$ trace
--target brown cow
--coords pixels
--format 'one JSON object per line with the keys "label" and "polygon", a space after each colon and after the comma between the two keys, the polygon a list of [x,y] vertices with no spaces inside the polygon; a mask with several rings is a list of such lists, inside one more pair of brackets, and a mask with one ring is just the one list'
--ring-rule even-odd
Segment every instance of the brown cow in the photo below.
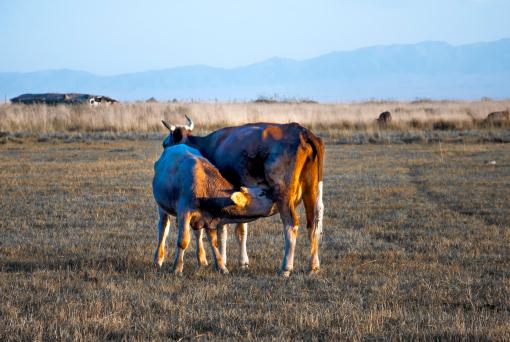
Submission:
{"label": "brown cow", "polygon": [[389,111],[385,111],[380,114],[377,120],[379,124],[379,125],[384,126],[391,123],[392,119],[391,113]]}
{"label": "brown cow", "polygon": [[188,118],[188,126],[176,126],[163,122],[170,132],[162,145],[166,147],[177,144],[185,144],[199,150],[201,154],[217,167],[223,176],[235,186],[257,187],[264,189],[276,204],[284,227],[285,243],[285,252],[281,268],[281,275],[288,276],[293,269],[294,253],[298,229],[298,217],[295,206],[302,200],[305,207],[308,232],[310,243],[310,272],[318,272],[320,265],[318,253],[319,241],[322,231],[323,204],[322,200],[323,184],[323,169],[324,147],[322,140],[307,129],[296,123],[284,124],[256,123],[233,127],[222,128],[206,136],[192,136],[193,121]]}
{"label": "brown cow", "polygon": [[501,111],[493,112],[489,114],[488,115],[486,119],[487,122],[491,122],[493,123],[506,121],[510,121],[510,114],[508,108],[507,110]]}

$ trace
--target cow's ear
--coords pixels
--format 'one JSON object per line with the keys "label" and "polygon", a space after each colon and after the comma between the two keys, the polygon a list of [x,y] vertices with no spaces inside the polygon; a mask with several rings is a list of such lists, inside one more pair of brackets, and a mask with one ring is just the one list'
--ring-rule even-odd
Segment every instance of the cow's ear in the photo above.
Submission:
{"label": "cow's ear", "polygon": [[231,200],[238,206],[242,208],[243,208],[247,205],[248,201],[248,200],[244,193],[240,192],[234,192],[231,196]]}

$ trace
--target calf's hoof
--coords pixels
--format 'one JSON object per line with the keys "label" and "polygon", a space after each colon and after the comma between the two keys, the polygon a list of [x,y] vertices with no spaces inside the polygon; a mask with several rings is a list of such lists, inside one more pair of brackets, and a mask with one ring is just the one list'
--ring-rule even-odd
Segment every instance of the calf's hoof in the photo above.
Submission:
{"label": "calf's hoof", "polygon": [[163,263],[163,261],[160,262],[156,260],[154,260],[153,264],[153,268],[156,273],[160,271],[161,271]]}
{"label": "calf's hoof", "polygon": [[291,273],[291,271],[289,270],[283,270],[280,272],[280,276],[283,278],[289,278]]}

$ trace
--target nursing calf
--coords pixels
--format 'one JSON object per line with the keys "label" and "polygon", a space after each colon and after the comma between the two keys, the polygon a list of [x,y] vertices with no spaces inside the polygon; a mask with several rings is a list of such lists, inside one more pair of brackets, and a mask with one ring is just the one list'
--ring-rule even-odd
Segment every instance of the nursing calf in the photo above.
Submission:
{"label": "nursing calf", "polygon": [[[235,186],[255,187],[265,190],[276,206],[282,221],[285,240],[284,255],[281,268],[282,276],[289,276],[293,268],[299,221],[296,208],[301,201],[305,207],[307,231],[310,242],[310,270],[312,274],[319,270],[319,243],[322,232],[322,225],[324,206],[322,201],[324,148],[323,141],[309,130],[296,123],[285,124],[263,123],[254,123],[233,127],[226,127],[215,131],[206,136],[193,135],[193,121],[187,116],[188,125],[178,126],[163,122],[170,132],[163,142],[164,147],[174,146],[183,144],[195,148],[216,167],[227,180]],[[242,234],[238,234],[245,247],[246,235],[246,224],[237,226]],[[241,264],[247,264],[248,260],[245,252],[245,258],[241,260]]]}
{"label": "nursing calf", "polygon": [[[159,208],[160,218],[158,228],[158,244],[154,259],[155,266],[161,267],[165,253],[164,248],[169,226],[169,215],[177,216],[178,230],[177,249],[173,268],[175,274],[182,274],[184,253],[189,244],[191,227],[199,239],[203,227],[207,232],[214,257],[217,270],[223,273],[228,273],[218,248],[216,229],[218,225],[251,221],[257,218],[268,216],[274,211],[272,200],[265,196],[264,192],[257,188],[249,188],[241,187],[238,192],[232,184],[225,179],[216,168],[195,149],[185,145],[167,146],[160,158],[154,165],[153,194]],[[197,256],[201,264],[207,264],[202,248],[197,248]]]}

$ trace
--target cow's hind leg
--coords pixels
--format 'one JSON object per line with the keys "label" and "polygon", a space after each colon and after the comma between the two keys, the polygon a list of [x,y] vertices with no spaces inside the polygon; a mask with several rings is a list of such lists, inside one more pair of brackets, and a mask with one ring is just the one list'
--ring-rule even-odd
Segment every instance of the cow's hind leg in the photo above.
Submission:
{"label": "cow's hind leg", "polygon": [[288,277],[292,271],[293,267],[294,257],[298,231],[298,217],[295,210],[294,203],[287,201],[282,202],[284,203],[278,203],[279,210],[284,228],[285,245],[284,256],[282,263],[281,270],[281,275],[284,277]]}
{"label": "cow's hind leg", "polygon": [[[295,209],[296,197],[296,191],[289,191],[288,187],[285,186],[283,181],[279,181],[275,176],[275,179],[268,178],[271,182],[270,184],[274,190],[273,198],[277,205],[283,225],[285,242],[284,253],[284,257],[282,262],[280,274],[284,277],[288,277],[293,269],[295,247],[296,245],[298,230],[298,217]],[[271,175],[271,172],[266,172],[266,175]]]}
{"label": "cow's hind leg", "polygon": [[164,261],[165,255],[165,242],[168,234],[170,223],[169,217],[163,210],[159,209],[159,215],[160,217],[158,225],[158,243],[156,251],[154,257],[154,265],[157,269],[161,268]]}
{"label": "cow's hind leg", "polygon": [[246,223],[240,223],[236,225],[236,230],[235,230],[237,241],[238,239],[239,247],[239,263],[242,269],[244,269],[248,268],[249,264],[249,260],[247,252],[247,246],[248,224]]}
{"label": "cow's hind leg", "polygon": [[303,151],[298,149],[295,160],[291,163],[287,169],[291,171],[287,174],[285,173],[289,171],[282,171],[281,167],[266,168],[266,179],[268,179],[270,185],[274,190],[274,199],[278,207],[284,229],[285,243],[285,252],[281,268],[281,276],[288,277],[293,269],[294,255],[297,238],[299,220],[294,206],[299,202],[301,189],[300,190],[299,178],[303,165],[306,160],[303,155]]}
{"label": "cow's hind leg", "polygon": [[179,213],[178,220],[178,225],[179,229],[178,232],[177,245],[177,249],[175,257],[173,269],[173,273],[177,275],[181,275],[183,270],[183,263],[184,253],[189,244],[190,240],[190,224],[191,216],[189,212]]}
{"label": "cow's hind leg", "polygon": [[205,251],[202,236],[203,238],[203,229],[193,229],[196,241],[196,254],[198,262],[200,266],[207,266],[208,264]]}
{"label": "cow's hind leg", "polygon": [[209,229],[208,227],[207,232],[212,251],[214,256],[215,264],[217,271],[218,271],[223,274],[228,274],[229,272],[224,262],[223,261],[220,251],[218,247],[217,234],[217,230],[215,229]]}
{"label": "cow's hind leg", "polygon": [[318,184],[316,181],[306,184],[303,190],[303,202],[305,207],[307,224],[308,235],[310,243],[310,273],[314,273],[318,272],[320,267],[319,254],[319,244],[322,231],[322,217],[323,213],[322,192],[322,182]]}

